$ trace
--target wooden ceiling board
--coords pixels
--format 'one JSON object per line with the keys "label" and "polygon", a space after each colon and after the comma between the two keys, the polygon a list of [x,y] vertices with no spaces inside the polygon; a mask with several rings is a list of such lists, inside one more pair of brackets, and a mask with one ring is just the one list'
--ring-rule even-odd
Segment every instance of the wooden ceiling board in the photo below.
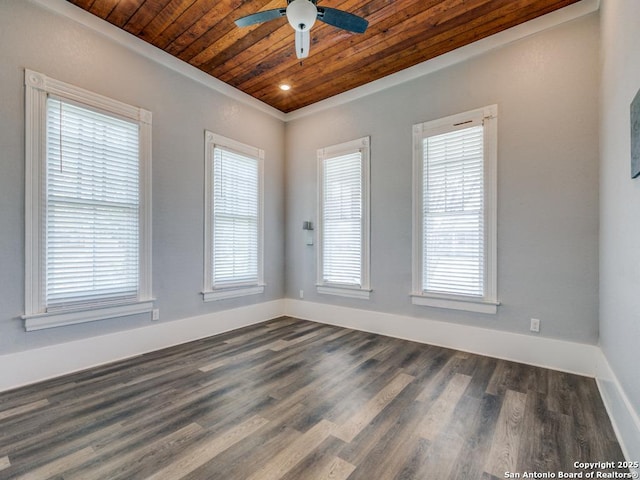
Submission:
{"label": "wooden ceiling board", "polygon": [[[269,46],[268,42],[274,39],[265,39],[264,46],[243,53],[243,58],[239,55],[233,63],[229,62],[218,69],[209,71],[213,76],[242,89],[251,87],[252,83],[259,82],[264,78],[274,76],[280,76],[281,72],[291,69],[298,72],[301,67],[313,72],[317,72],[316,66],[328,60],[333,61],[336,53],[342,52],[351,46],[364,40],[367,36],[347,32],[318,22],[312,29],[311,55],[301,65],[292,48],[293,34],[292,30],[285,21],[279,36],[278,44],[274,43],[269,48],[270,53],[269,57],[265,57],[264,48]],[[378,10],[367,17],[371,22],[373,16],[382,10]],[[254,68],[248,70],[246,65],[253,62]],[[406,3],[420,3],[420,0],[412,0]],[[337,47],[330,51],[331,47]],[[370,26],[369,31],[374,27]]]}
{"label": "wooden ceiling board", "polygon": [[183,51],[194,48],[198,51],[212,44],[232,28],[232,20],[229,16],[229,12],[235,9],[233,5],[238,2],[226,0],[209,4],[204,0],[200,0],[187,9],[174,24],[167,28],[160,36],[162,40],[159,45],[173,55],[184,58]]}
{"label": "wooden ceiling board", "polygon": [[198,48],[200,42],[195,42],[181,58],[208,73],[218,65],[228,62],[238,63],[238,56],[248,49],[256,50],[260,48],[261,41],[266,44],[269,51],[273,51],[273,45],[268,44],[275,39],[274,33],[287,26],[286,19],[282,18],[244,29],[237,28],[231,18],[225,26],[224,32],[211,32],[219,39],[214,43],[212,43],[207,47],[205,42],[204,48]]}
{"label": "wooden ceiling board", "polygon": [[110,23],[118,27],[122,28],[139,8],[139,0],[120,0],[115,6],[111,12],[108,17],[100,17],[106,19]]}
{"label": "wooden ceiling board", "polygon": [[151,22],[162,10],[170,0],[138,0],[139,6],[133,14],[127,21],[122,28],[133,35],[139,35],[143,28]]}
{"label": "wooden ceiling board", "polygon": [[81,8],[88,10],[91,6],[93,4],[94,0],[78,0],[74,2],[71,2],[75,4]]}
{"label": "wooden ceiling board", "polygon": [[191,7],[193,6],[196,0],[187,1],[181,0],[172,0],[164,6],[160,12],[152,18],[150,22],[145,25],[139,33],[139,37],[151,43],[154,43],[159,35],[172,25],[175,24],[181,24],[180,19],[183,14]]}
{"label": "wooden ceiling board", "polygon": [[112,0],[95,0],[93,4],[91,5],[90,12],[99,17],[104,18],[108,17],[108,16],[114,8],[115,6]]}
{"label": "wooden ceiling board", "polygon": [[[506,21],[511,27],[521,22],[509,19],[526,15],[525,18],[531,19],[550,11],[551,7],[525,12],[519,10],[513,11],[515,4],[521,4],[525,0],[502,0],[503,6],[492,13],[490,22],[485,18],[478,18],[456,26],[443,24],[443,31],[429,38],[418,42],[415,37],[397,42],[399,35],[390,35],[383,51],[385,61],[376,61],[366,57],[361,57],[347,50],[339,54],[340,60],[336,58],[332,63],[331,77],[329,78],[321,72],[306,72],[299,76],[294,75],[290,84],[302,86],[302,93],[296,96],[292,110],[315,103],[315,94],[318,89],[331,91],[350,90],[366,83],[373,78],[380,78],[420,63],[427,57],[433,58],[503,30]],[[262,90],[240,87],[240,89],[269,104],[276,102],[285,103],[286,99],[274,87],[275,82],[267,81]],[[367,47],[368,52],[374,49]],[[492,0],[492,4],[500,3]]]}
{"label": "wooden ceiling board", "polygon": [[[406,60],[408,54],[415,53],[421,58],[421,46],[417,38],[424,33],[423,19],[419,14],[394,25],[390,25],[380,34],[357,43],[346,49],[341,45],[337,45],[333,48],[309,59],[307,66],[312,62],[317,71],[307,69],[294,76],[292,82],[294,86],[303,85],[306,93],[318,88],[335,88],[342,86],[348,89],[361,85],[364,78],[380,77],[403,69],[410,66]],[[262,80],[258,85],[244,84],[238,85],[239,88],[269,103],[270,95],[277,94],[272,87],[274,80],[257,76]],[[431,37],[423,41],[432,42],[439,34],[453,30],[457,34],[460,26],[465,27],[467,19],[454,17],[447,21],[429,29]],[[322,71],[327,58],[331,58],[331,76],[328,80]],[[314,102],[307,94],[308,100],[297,99],[305,106]],[[400,32],[412,34],[404,40]],[[369,72],[366,77],[359,74],[364,71]],[[363,51],[367,52],[367,57],[359,54]],[[385,61],[379,62],[382,57]],[[420,60],[411,64],[419,63]]]}
{"label": "wooden ceiling board", "polygon": [[[389,75],[571,4],[579,0],[321,0],[320,5],[343,10],[363,17],[369,21],[369,27],[364,34],[355,34],[318,22],[312,27],[310,56],[301,62],[295,56],[293,30],[284,18],[240,29],[234,22],[237,18],[260,11],[285,7],[288,0],[66,0],[283,112],[290,112]],[[284,81],[293,87],[285,93],[277,87]]]}
{"label": "wooden ceiling board", "polygon": [[[325,76],[329,67],[345,52],[353,53],[352,48],[358,53],[358,44],[366,39],[366,36],[343,31],[321,23],[316,24],[312,30],[311,55],[300,64],[292,48],[293,36],[292,30],[285,21],[278,40],[274,38],[266,39],[260,44],[239,54],[234,60],[223,64],[214,69],[210,69],[211,65],[206,65],[203,69],[212,75],[244,91],[259,91],[262,85],[277,88],[280,83],[285,82],[293,85],[303,71],[314,77]],[[398,10],[387,0],[374,2],[368,2],[368,4],[379,4],[377,11],[370,9],[373,13],[368,17],[370,21],[378,14],[375,20],[384,18],[383,9],[391,16]],[[266,58],[263,51],[269,47],[270,55]],[[413,0],[405,3],[420,3],[420,0]],[[255,66],[251,69],[247,69],[247,64]]]}
{"label": "wooden ceiling board", "polygon": [[[304,62],[305,70],[299,69],[293,78],[301,85],[308,85],[304,82],[312,81],[326,68],[327,62],[330,62],[332,72],[337,72],[346,68],[355,70],[362,66],[369,66],[373,64],[378,68],[377,56],[382,55],[388,63],[392,63],[397,53],[397,50],[388,50],[401,42],[403,47],[411,49],[416,40],[416,36],[424,33],[423,17],[417,13],[409,16],[387,18],[385,22],[379,22],[382,27],[377,34],[367,38],[361,36],[349,39],[349,43],[339,42],[328,48],[316,52],[312,50],[313,55]],[[238,88],[258,94],[262,88],[267,88],[274,83],[270,76],[279,73],[279,69],[275,68],[254,76],[255,82],[250,81],[237,85]],[[329,81],[340,80],[342,75],[334,75]],[[422,2],[418,1],[414,5],[419,8]],[[424,13],[425,18],[430,18],[428,11]],[[437,1],[431,3],[438,4],[447,3]],[[329,42],[323,42],[323,46],[329,46]],[[359,61],[360,65],[356,66],[355,61]],[[429,29],[435,34],[435,29]],[[361,54],[365,52],[366,56]]]}
{"label": "wooden ceiling board", "polygon": [[[190,46],[180,57],[189,63],[200,68],[221,57],[226,54],[227,58],[235,56],[232,52],[237,51],[241,51],[245,48],[243,45],[251,46],[265,36],[279,28],[281,20],[268,22],[251,27],[249,31],[242,31],[243,29],[236,28],[232,22],[228,23],[224,32],[218,31],[211,31],[208,36],[204,36]],[[210,38],[213,41],[207,41],[206,37]],[[277,0],[272,3],[277,3],[282,0]]]}

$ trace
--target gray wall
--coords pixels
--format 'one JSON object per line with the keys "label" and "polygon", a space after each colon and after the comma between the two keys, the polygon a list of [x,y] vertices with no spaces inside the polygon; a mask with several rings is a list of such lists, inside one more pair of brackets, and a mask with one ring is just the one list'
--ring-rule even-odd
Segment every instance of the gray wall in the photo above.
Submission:
{"label": "gray wall", "polygon": [[640,3],[635,0],[616,0],[601,2],[602,44],[601,153],[601,196],[600,271],[600,318],[601,346],[621,385],[635,410],[636,415],[640,414],[640,382],[638,372],[640,361],[640,309],[638,303],[640,296],[640,223],[638,211],[640,204],[640,178],[630,179],[630,134],[629,105],[640,88],[640,31],[637,26],[640,15]]}
{"label": "gray wall", "polygon": [[[148,317],[131,317],[26,333],[19,316],[24,310],[24,67],[122,101],[153,111],[153,291],[160,309],[161,321],[169,321],[248,304],[282,298],[284,294],[284,185],[284,126],[281,121],[231,99],[135,53],[85,27],[24,0],[1,0],[0,9],[0,354],[9,353],[150,324]],[[203,288],[204,129],[262,148],[266,151],[265,177],[265,278],[267,285],[265,294],[205,304],[199,293]]]}
{"label": "gray wall", "polygon": [[[288,123],[286,139],[287,205],[286,293],[289,298],[297,298],[302,288],[305,300],[408,315],[528,334],[531,316],[542,320],[540,335],[586,343],[598,342],[598,71],[599,25],[596,13],[402,85]],[[495,103],[499,106],[498,139],[498,291],[502,304],[497,315],[472,314],[411,305],[409,294],[411,287],[411,219],[412,125]],[[366,301],[317,294],[315,290],[315,247],[306,246],[301,225],[304,220],[316,220],[316,149],[367,135],[371,135],[371,272],[372,298]]]}
{"label": "gray wall", "polygon": [[[24,102],[23,71],[24,67],[153,111],[153,287],[163,322],[288,296],[296,299],[301,288],[308,300],[434,319],[517,332],[527,333],[530,316],[542,319],[541,335],[594,344],[598,337],[598,61],[598,17],[594,14],[408,83],[283,125],[279,120],[211,90],[145,58],[84,27],[24,0],[1,0],[0,5],[0,337],[0,355],[150,324],[147,318],[133,317],[26,333],[19,317],[24,308]],[[501,307],[495,316],[448,311],[410,305],[411,282],[411,125],[493,103],[499,106],[498,278]],[[262,295],[205,304],[201,300],[203,251],[203,134],[204,128],[266,150],[266,293]],[[302,220],[316,220],[316,149],[367,135],[372,137],[372,300],[364,301],[315,294],[315,247],[306,247],[301,226]]]}

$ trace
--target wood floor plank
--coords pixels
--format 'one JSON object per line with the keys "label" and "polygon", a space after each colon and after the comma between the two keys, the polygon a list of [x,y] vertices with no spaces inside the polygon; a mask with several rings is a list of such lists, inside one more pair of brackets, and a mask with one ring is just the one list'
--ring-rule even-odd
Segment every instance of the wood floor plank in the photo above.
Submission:
{"label": "wood floor plank", "polygon": [[355,466],[345,461],[338,457],[334,457],[322,465],[317,471],[309,472],[309,476],[307,478],[315,480],[346,480],[351,474],[355,470]]}
{"label": "wood floor plank", "polygon": [[426,453],[425,457],[417,467],[413,476],[415,478],[430,478],[445,479],[456,478],[451,476],[457,458],[462,448],[462,444],[459,438],[455,437],[450,437],[446,433],[442,441],[432,444]]}
{"label": "wood floor plank", "polygon": [[401,373],[395,377],[391,383],[390,383],[374,397],[361,408],[360,412],[336,430],[335,436],[347,442],[351,442],[373,418],[379,414],[407,385],[413,381],[415,377]]}
{"label": "wood floor plank", "polygon": [[147,478],[179,480],[315,480],[426,480],[491,480],[504,477],[504,471],[574,471],[574,461],[618,461],[624,458],[593,379],[403,340],[285,317],[128,359],[0,394],[0,480],[22,478],[129,480]]}
{"label": "wood floor plank", "polygon": [[230,479],[245,480],[254,473],[257,468],[268,463],[274,457],[282,451],[298,441],[302,434],[284,425],[274,422],[270,422],[250,436],[232,446],[211,460],[187,475],[182,480],[223,480]]}
{"label": "wood floor plank", "polygon": [[506,389],[505,384],[513,366],[510,362],[498,362],[491,377],[486,389],[486,393],[498,396],[504,395]]}
{"label": "wood floor plank", "polygon": [[290,317],[280,317],[280,318],[268,321],[262,324],[265,328],[270,329],[275,329],[284,328],[290,326],[294,326],[300,324],[301,320]]}
{"label": "wood floor plank", "polygon": [[111,480],[137,478],[142,477],[139,467],[145,464],[156,465],[161,462],[168,451],[182,445],[189,439],[204,432],[201,426],[195,423],[190,424],[154,441],[145,443],[136,449],[132,449],[123,454],[86,465],[72,473],[64,473],[65,480],[98,480],[107,478]]}
{"label": "wood floor plank", "polygon": [[473,427],[481,414],[481,400],[465,395],[457,400],[454,410],[437,438],[430,441],[430,446],[424,459],[415,472],[416,478],[425,478],[429,477],[443,479],[461,478],[454,475],[461,453],[473,431]]}
{"label": "wood floor plank", "polygon": [[587,393],[590,389],[587,383],[594,383],[593,379],[576,377],[572,379],[574,387],[570,393],[570,404],[574,405],[578,403],[584,404],[584,408],[577,410],[572,410],[574,442],[578,450],[579,458],[592,456],[596,457],[607,458],[618,455],[618,444],[609,440],[611,434],[609,432],[610,425],[604,426],[602,430],[595,433],[591,426],[598,423],[594,409],[595,406],[601,404],[601,399],[590,395]]}
{"label": "wood floor plank", "polygon": [[48,479],[59,475],[68,470],[93,458],[94,454],[94,451],[90,446],[83,449],[33,470],[17,477],[16,480],[33,480]]}
{"label": "wood floor plank", "polygon": [[280,351],[284,349],[298,344],[317,337],[319,336],[321,332],[316,331],[288,340],[283,339],[278,341],[271,349],[274,351]]}
{"label": "wood floor plank", "polygon": [[[244,345],[253,341],[258,340],[268,335],[273,334],[276,328],[274,328],[270,331],[268,325],[262,325],[260,329],[253,329],[249,330],[242,334],[237,334],[231,337],[226,339],[224,343],[228,346],[231,345]],[[278,324],[274,323],[274,327]]]}
{"label": "wood floor plank", "polygon": [[470,374],[472,376],[472,380],[465,394],[480,399],[482,399],[485,394],[488,384],[499,361],[493,358],[476,356],[474,360],[475,362],[474,368]]}
{"label": "wood floor plank", "polygon": [[214,438],[200,446],[189,451],[171,464],[148,477],[148,480],[154,480],[179,479],[196,469],[222,452],[250,435],[269,422],[267,420],[258,416],[254,416],[241,424],[222,435]]}
{"label": "wood floor plank", "polygon": [[8,410],[0,411],[0,421],[1,421],[7,418],[23,414],[43,407],[49,404],[49,402],[46,398],[38,401],[32,402],[25,405],[17,406]]}
{"label": "wood floor plank", "polygon": [[465,358],[464,357],[461,351],[448,357],[446,363],[439,369],[435,375],[431,377],[423,384],[423,388],[417,399],[419,401],[425,402],[440,395],[442,389],[444,389],[450,380],[460,369]]}
{"label": "wood floor plank", "polygon": [[80,431],[74,431],[55,437],[48,441],[30,443],[26,442],[22,444],[22,448],[12,450],[11,457],[16,464],[23,465],[29,461],[29,468],[34,468],[38,465],[52,462],[57,459],[79,450],[90,444],[95,450],[94,442],[104,441],[106,439],[116,439],[122,436],[125,431],[121,423],[115,423],[104,426],[99,424],[90,426]]}
{"label": "wood floor plank", "polygon": [[309,454],[316,448],[330,435],[335,431],[336,426],[330,422],[323,420],[306,432],[293,444],[281,452],[265,465],[254,473],[248,480],[277,480],[281,478],[301,461],[305,456]]}
{"label": "wood floor plank", "polygon": [[485,468],[486,472],[497,477],[503,477],[505,472],[516,472],[518,461],[518,452],[523,431],[523,422],[526,403],[526,394],[519,393],[511,390],[507,390],[498,420],[489,456]]}
{"label": "wood floor plank", "polygon": [[[279,414],[299,402],[308,402],[315,397],[316,401],[322,399],[331,402],[338,398],[344,398],[346,391],[355,389],[360,379],[368,377],[375,363],[371,362],[371,356],[384,348],[379,346],[366,353],[361,353],[350,360],[343,358],[336,362],[331,359],[327,360],[322,359],[314,364],[314,371],[320,368],[323,374],[316,377],[306,376],[298,385],[290,384],[275,390],[271,395],[280,400],[266,415],[270,418]],[[328,420],[335,420],[331,416],[327,415]]]}
{"label": "wood floor plank", "polygon": [[61,377],[68,379],[63,382],[58,377],[57,382],[50,380],[36,384],[37,386],[31,385],[4,392],[0,396],[0,410],[7,410],[16,406],[20,406],[47,398],[49,398],[57,393],[68,391],[73,391],[78,385],[67,377]]}
{"label": "wood floor plank", "polygon": [[502,403],[501,399],[496,396],[485,394],[479,401],[478,411],[473,421],[469,422],[469,429],[466,435],[464,446],[460,451],[456,460],[450,476],[453,479],[473,479],[482,477],[486,461],[489,455],[494,433],[499,416]]}
{"label": "wood floor plank", "polygon": [[[407,471],[407,466],[411,462],[410,457],[415,450],[423,445],[423,440],[416,433],[418,425],[416,419],[420,417],[424,406],[420,403],[414,401],[416,393],[410,391],[413,385],[410,385],[395,399],[391,408],[402,413],[392,422],[383,420],[376,426],[375,420],[352,442],[357,444],[353,450],[346,449],[341,455],[347,455],[357,467],[349,480],[365,480],[373,478],[395,478],[402,472],[410,477],[414,476],[416,472],[412,470]],[[384,458],[385,462],[379,462],[380,458]]]}
{"label": "wood floor plank", "polygon": [[[345,444],[342,440],[336,438],[330,435],[316,448],[312,452],[307,455],[283,476],[280,480],[298,480],[302,478],[311,478],[324,477],[326,472],[331,470],[335,460]],[[344,459],[340,458],[340,460],[348,464]]]}
{"label": "wood floor plank", "polygon": [[395,478],[398,480],[407,480],[418,479],[417,473],[426,463],[429,456],[429,450],[431,446],[430,442],[418,436],[412,450],[406,452],[406,458],[403,463],[402,468]]}
{"label": "wood floor plank", "polygon": [[217,368],[236,362],[241,362],[255,355],[264,351],[273,349],[277,345],[278,341],[264,345],[260,346],[250,350],[234,355],[230,356],[226,356],[212,363],[210,363],[199,368],[200,371],[204,372],[208,372]]}
{"label": "wood floor plank", "polygon": [[[561,455],[565,443],[570,440],[563,437],[561,427],[563,414],[546,409],[544,395],[534,391],[529,391],[526,402],[523,428],[529,440],[520,442],[520,451],[518,457],[518,471],[535,471],[544,472],[553,470],[553,466],[562,464]],[[563,465],[563,472],[565,467],[572,467],[569,465]]]}
{"label": "wood floor plank", "polygon": [[50,444],[60,438],[69,438],[73,432],[81,431],[87,424],[94,425],[100,425],[120,422],[125,418],[143,414],[153,409],[158,399],[162,397],[163,389],[142,389],[138,387],[132,390],[124,389],[102,397],[98,394],[91,396],[92,400],[83,402],[71,402],[66,405],[57,405],[42,409],[42,415],[32,414],[22,422],[16,424],[8,423],[12,427],[4,430],[7,435],[0,444],[0,452],[8,452],[11,459],[12,453],[32,445],[45,445]]}
{"label": "wood floor plank", "polygon": [[571,391],[573,387],[573,380],[572,376],[563,372],[555,372],[551,371],[548,376],[549,388],[554,394],[547,397],[548,407],[551,410],[560,413],[567,414],[571,414]]}
{"label": "wood floor plank", "polygon": [[432,406],[418,428],[418,432],[421,437],[430,440],[435,440],[448,423],[453,412],[460,399],[471,381],[471,377],[456,373],[438,399]]}

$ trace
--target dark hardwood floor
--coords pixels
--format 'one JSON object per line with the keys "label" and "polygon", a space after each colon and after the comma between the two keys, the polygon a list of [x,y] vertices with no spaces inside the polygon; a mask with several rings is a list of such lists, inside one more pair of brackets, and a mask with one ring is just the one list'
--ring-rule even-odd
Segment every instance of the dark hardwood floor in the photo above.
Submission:
{"label": "dark hardwood floor", "polygon": [[0,479],[155,479],[290,480],[485,479],[506,478],[506,472],[587,472],[574,467],[574,462],[622,461],[623,457],[593,379],[402,340],[288,318],[280,319],[0,394]]}

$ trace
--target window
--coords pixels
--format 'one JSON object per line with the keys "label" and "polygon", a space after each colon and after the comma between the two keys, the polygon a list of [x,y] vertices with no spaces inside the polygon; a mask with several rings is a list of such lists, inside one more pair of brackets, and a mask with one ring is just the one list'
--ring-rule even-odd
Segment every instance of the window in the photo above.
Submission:
{"label": "window", "polygon": [[260,293],[264,292],[263,271],[263,171],[264,151],[223,137],[209,132],[205,132],[206,182],[206,199],[205,218],[206,240],[205,262],[204,301],[210,301]]}
{"label": "window", "polygon": [[33,330],[152,311],[151,286],[151,234],[150,215],[151,113],[104,97],[27,70],[25,74],[26,100],[26,276],[25,323],[27,330]]}
{"label": "window", "polygon": [[412,300],[414,304],[486,313],[496,313],[498,305],[496,291],[496,141],[497,105],[414,126],[414,263]]}
{"label": "window", "polygon": [[318,288],[318,292],[357,298],[369,298],[370,293],[369,280],[369,136],[354,141],[318,150],[319,180],[319,209]]}

